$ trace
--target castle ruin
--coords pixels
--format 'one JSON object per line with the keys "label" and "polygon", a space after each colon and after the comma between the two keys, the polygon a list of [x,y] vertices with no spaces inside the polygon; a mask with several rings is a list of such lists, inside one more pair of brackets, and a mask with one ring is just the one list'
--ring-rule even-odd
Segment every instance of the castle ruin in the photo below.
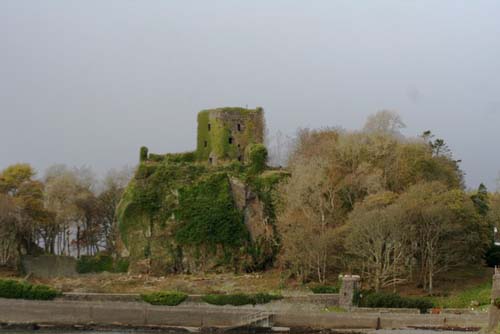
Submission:
{"label": "castle ruin", "polygon": [[206,161],[214,165],[235,161],[245,162],[245,154],[247,147],[252,144],[262,144],[264,140],[264,117],[262,108],[250,109],[234,107],[228,107],[200,111],[198,115],[197,148],[197,159],[200,161]]}

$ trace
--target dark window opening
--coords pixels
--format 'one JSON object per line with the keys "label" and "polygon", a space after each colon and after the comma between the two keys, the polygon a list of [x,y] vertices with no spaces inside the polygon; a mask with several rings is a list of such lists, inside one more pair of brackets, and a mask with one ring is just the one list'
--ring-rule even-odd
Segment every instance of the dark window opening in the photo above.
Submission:
{"label": "dark window opening", "polygon": [[212,164],[213,162],[213,158],[210,157],[209,159],[209,163]]}
{"label": "dark window opening", "polygon": [[212,130],[211,129],[211,125],[212,124],[208,123],[208,131]]}
{"label": "dark window opening", "polygon": [[208,145],[208,143],[205,139],[204,144],[205,149]]}
{"label": "dark window opening", "polygon": [[240,161],[241,163],[242,159],[242,156],[240,156],[242,155],[238,156],[238,161]]}
{"label": "dark window opening", "polygon": [[241,124],[237,124],[237,130],[240,131],[241,131]]}
{"label": "dark window opening", "polygon": [[229,140],[229,144],[232,144],[233,142],[233,138],[231,137],[230,136],[228,142]]}
{"label": "dark window opening", "polygon": [[242,146],[239,144],[236,146],[239,148]]}

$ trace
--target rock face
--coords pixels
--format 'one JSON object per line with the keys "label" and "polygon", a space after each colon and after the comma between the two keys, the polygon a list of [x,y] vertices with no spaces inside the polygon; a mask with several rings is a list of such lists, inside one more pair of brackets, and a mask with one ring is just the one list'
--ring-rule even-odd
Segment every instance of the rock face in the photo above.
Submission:
{"label": "rock face", "polygon": [[271,240],[273,237],[273,226],[270,224],[269,219],[265,214],[264,209],[264,204],[255,193],[250,190],[248,186],[241,181],[235,178],[230,179],[232,194],[236,205],[244,214],[244,222],[249,232],[252,241],[254,242],[260,239],[264,239]]}

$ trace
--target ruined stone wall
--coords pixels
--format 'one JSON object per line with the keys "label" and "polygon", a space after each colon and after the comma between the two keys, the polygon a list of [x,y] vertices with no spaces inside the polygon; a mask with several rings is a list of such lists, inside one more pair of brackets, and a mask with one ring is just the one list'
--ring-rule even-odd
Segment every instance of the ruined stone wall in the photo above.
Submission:
{"label": "ruined stone wall", "polygon": [[23,256],[21,261],[23,270],[26,274],[31,274],[36,277],[41,278],[66,277],[70,277],[78,275],[76,269],[77,261],[75,258],[66,256],[42,255],[40,256]]}
{"label": "ruined stone wall", "polygon": [[251,109],[239,108],[217,108],[219,109],[205,110],[198,114],[198,127],[197,156],[199,161],[207,161],[215,165],[230,161],[239,161],[244,162],[245,155],[245,151],[250,144],[256,144],[263,143],[264,139],[264,120],[262,108]]}

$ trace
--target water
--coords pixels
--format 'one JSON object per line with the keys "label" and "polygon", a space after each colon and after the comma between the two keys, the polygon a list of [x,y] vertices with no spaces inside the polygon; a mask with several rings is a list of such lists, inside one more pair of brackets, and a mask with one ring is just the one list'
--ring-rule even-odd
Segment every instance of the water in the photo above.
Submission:
{"label": "water", "polygon": [[[75,330],[71,331],[65,330],[0,330],[0,334],[31,334],[35,333],[44,334],[118,334],[142,334],[165,333],[174,334],[174,333],[183,334],[188,333],[183,331],[161,330],[151,330],[147,331],[141,330],[126,330],[118,329],[113,331],[109,331],[81,330],[82,331]],[[355,333],[374,334],[448,334],[471,333],[479,333],[477,332],[451,331],[441,330],[432,330],[410,329],[402,329],[398,330],[353,330],[347,331],[337,330],[333,330],[332,333],[339,334],[351,334]],[[254,333],[247,333],[250,334],[256,334]],[[246,333],[238,333],[242,334]],[[314,334],[318,333],[310,333]]]}

